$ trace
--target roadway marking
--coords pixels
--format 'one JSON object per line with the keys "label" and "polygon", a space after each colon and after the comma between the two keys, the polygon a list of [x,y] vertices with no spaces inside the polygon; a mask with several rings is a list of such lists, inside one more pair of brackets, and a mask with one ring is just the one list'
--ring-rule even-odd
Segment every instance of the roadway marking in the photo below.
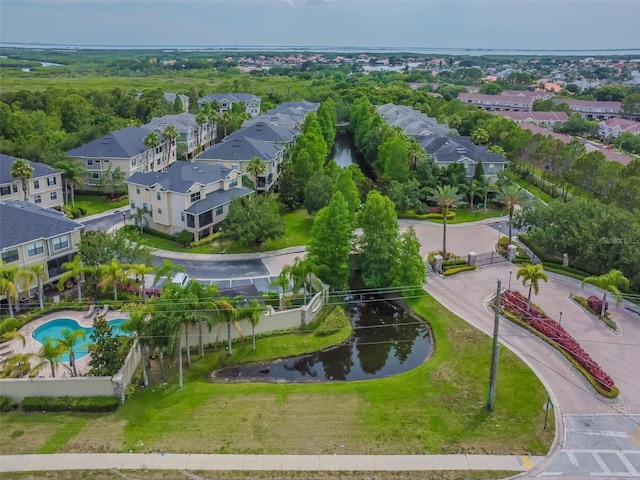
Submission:
{"label": "roadway marking", "polygon": [[577,468],[579,467],[579,463],[577,459],[572,451],[567,451],[566,453],[569,460],[574,467]]}
{"label": "roadway marking", "polygon": [[567,430],[569,432],[582,435],[596,436],[615,437],[622,438],[626,438],[631,435],[627,432],[611,431],[595,431],[573,430]]}
{"label": "roadway marking", "polygon": [[530,460],[529,456],[520,456],[521,462],[522,460],[523,465],[526,470],[529,470],[533,468],[533,466]]}
{"label": "roadway marking", "polygon": [[620,460],[631,474],[631,475],[636,476],[640,475],[639,474],[639,473],[635,468],[623,454],[619,452],[615,452]]}
{"label": "roadway marking", "polygon": [[630,433],[627,434],[630,439],[636,444],[639,446],[640,446],[640,424],[636,429],[635,433],[632,434]]}
{"label": "roadway marking", "polygon": [[595,452],[591,452],[591,454],[595,461],[598,465],[602,471],[603,472],[590,472],[590,474],[594,476],[598,476],[612,473],[608,467],[602,459],[599,454]]}

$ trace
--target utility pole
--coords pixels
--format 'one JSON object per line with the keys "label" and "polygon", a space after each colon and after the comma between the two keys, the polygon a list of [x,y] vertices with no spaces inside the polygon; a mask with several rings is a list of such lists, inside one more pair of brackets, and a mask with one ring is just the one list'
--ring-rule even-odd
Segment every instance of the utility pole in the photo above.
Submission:
{"label": "utility pole", "polygon": [[497,376],[499,353],[499,345],[498,340],[499,324],[500,304],[501,282],[498,278],[497,283],[497,289],[495,303],[494,328],[493,335],[493,342],[490,377],[489,390],[487,402],[487,408],[489,411],[493,411],[495,399]]}

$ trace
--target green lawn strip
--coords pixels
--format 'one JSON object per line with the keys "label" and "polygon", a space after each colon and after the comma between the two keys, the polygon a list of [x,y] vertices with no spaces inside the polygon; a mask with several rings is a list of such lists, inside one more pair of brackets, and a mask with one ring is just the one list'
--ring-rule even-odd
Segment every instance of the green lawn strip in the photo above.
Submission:
{"label": "green lawn strip", "polygon": [[516,175],[515,174],[512,180],[518,185],[528,191],[535,196],[546,203],[550,203],[553,199],[551,196],[536,186],[528,182],[522,178]]}
{"label": "green lawn strip", "polygon": [[0,415],[0,454],[32,454],[37,453],[42,454],[59,452],[67,443],[71,439],[81,431],[90,415],[66,413],[43,413],[39,414],[31,413],[25,414],[14,412]]}
{"label": "green lawn strip", "polygon": [[223,241],[223,248],[226,253],[247,253],[277,250],[293,246],[305,245],[309,242],[311,230],[315,216],[302,209],[286,213],[283,216],[285,223],[285,233],[283,237],[267,240],[264,244],[259,246],[251,245],[245,245],[238,243],[227,243]]}
{"label": "green lawn strip", "polygon": [[2,480],[83,480],[89,478],[96,480],[104,480],[118,478],[126,479],[133,478],[140,480],[191,480],[195,477],[210,480],[260,480],[264,479],[281,480],[333,480],[337,478],[353,480],[492,480],[499,478],[508,478],[522,472],[514,471],[489,471],[457,470],[435,471],[335,471],[284,471],[280,470],[266,471],[252,471],[234,470],[230,471],[212,470],[180,471],[174,470],[127,470],[121,469],[116,476],[111,471],[99,470],[73,470],[30,472],[9,472],[3,473]]}
{"label": "green lawn strip", "polygon": [[[481,220],[498,217],[505,215],[504,211],[491,208],[486,209],[474,207],[474,211],[470,211],[467,207],[460,207],[455,210],[456,215],[454,219],[446,221],[448,225],[465,223],[478,221]],[[441,224],[444,222],[440,219],[426,219],[426,221]]]}
{"label": "green lawn strip", "polygon": [[105,195],[79,195],[75,194],[75,206],[78,208],[82,208],[86,210],[86,215],[88,216],[104,212],[113,209],[127,206],[129,202],[127,196],[116,201],[108,201]]}

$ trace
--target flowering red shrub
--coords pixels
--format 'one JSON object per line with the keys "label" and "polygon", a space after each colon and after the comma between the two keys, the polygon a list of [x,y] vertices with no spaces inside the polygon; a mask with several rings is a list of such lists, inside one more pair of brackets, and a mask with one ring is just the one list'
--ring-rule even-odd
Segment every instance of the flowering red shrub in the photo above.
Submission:
{"label": "flowering red shrub", "polygon": [[[602,310],[602,299],[594,295],[592,295],[587,298],[588,305],[591,310],[599,316]],[[606,314],[609,305],[608,302],[605,302],[605,306],[604,310]]]}
{"label": "flowering red shrub", "polygon": [[602,387],[608,391],[613,387],[614,383],[610,376],[604,372],[600,366],[586,353],[575,339],[560,325],[555,321],[549,318],[542,312],[532,306],[528,314],[526,311],[527,299],[518,292],[505,291],[501,296],[501,304],[505,310],[529,324],[533,328],[548,338],[554,341],[559,345],[576,360],[579,364],[585,368]]}

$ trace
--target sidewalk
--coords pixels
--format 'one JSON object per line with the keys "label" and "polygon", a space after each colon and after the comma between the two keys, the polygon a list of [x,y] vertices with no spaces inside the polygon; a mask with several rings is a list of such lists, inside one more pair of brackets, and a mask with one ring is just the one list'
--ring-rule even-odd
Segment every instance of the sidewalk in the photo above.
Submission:
{"label": "sidewalk", "polygon": [[10,455],[0,456],[0,472],[72,470],[109,470],[116,469],[139,470],[206,470],[225,471],[232,470],[255,471],[411,471],[446,470],[489,470],[526,472],[542,461],[546,457],[507,455],[380,455],[376,456],[362,455],[250,455],[188,454],[94,454]]}

